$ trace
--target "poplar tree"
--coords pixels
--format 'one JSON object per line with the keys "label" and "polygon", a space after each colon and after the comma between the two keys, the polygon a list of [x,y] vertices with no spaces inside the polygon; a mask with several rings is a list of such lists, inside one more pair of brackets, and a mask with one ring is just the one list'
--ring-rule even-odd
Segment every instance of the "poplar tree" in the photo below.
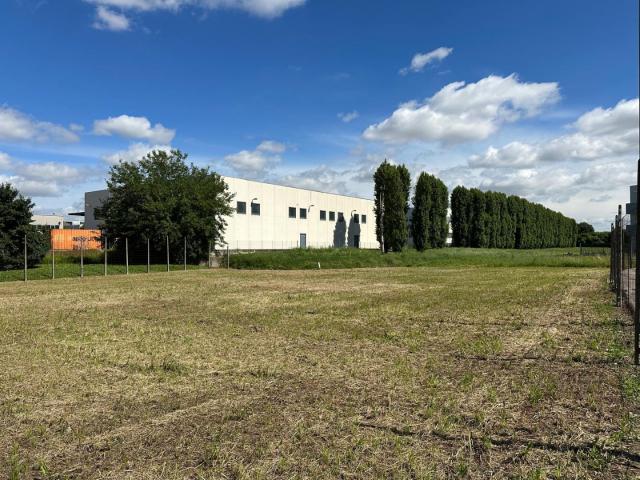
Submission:
{"label": "poplar tree", "polygon": [[376,234],[378,242],[382,243],[383,251],[400,251],[405,246],[408,236],[407,216],[410,187],[410,176],[408,170],[405,166],[395,166],[385,160],[378,168],[374,174],[374,193],[375,201],[374,208],[376,219]]}

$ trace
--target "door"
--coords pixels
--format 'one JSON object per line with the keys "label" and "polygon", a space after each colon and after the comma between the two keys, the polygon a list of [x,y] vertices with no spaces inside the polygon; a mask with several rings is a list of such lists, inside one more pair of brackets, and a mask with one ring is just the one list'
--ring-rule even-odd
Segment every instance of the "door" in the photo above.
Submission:
{"label": "door", "polygon": [[306,234],[302,233],[300,234],[299,247],[300,248],[306,248]]}
{"label": "door", "polygon": [[360,248],[360,235],[354,235],[354,248]]}

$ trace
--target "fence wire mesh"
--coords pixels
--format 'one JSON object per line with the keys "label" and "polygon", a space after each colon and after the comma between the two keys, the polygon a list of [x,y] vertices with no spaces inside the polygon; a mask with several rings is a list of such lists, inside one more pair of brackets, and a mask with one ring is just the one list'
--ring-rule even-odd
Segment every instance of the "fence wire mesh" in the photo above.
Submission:
{"label": "fence wire mesh", "polygon": [[[18,241],[20,251],[15,254],[16,262],[0,272],[0,281],[53,279],[57,278],[98,276],[175,271],[229,266],[229,256],[256,251],[286,250],[300,248],[315,249],[336,247],[331,244],[307,242],[302,247],[299,241],[248,241],[229,244],[187,237],[169,237],[162,235],[109,238],[98,230],[75,229],[62,234],[57,231],[45,231],[22,238]],[[343,248],[377,249],[379,245],[359,243],[355,245],[343,245]]]}

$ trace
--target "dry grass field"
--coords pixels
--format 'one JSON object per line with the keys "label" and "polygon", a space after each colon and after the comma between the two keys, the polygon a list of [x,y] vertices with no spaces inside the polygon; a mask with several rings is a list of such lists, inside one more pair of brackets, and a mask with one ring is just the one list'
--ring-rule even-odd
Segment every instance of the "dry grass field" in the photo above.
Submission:
{"label": "dry grass field", "polygon": [[233,271],[213,270],[0,284],[0,478],[178,479],[195,478],[637,478],[640,473],[640,378],[631,365],[629,318],[612,307],[604,269],[527,267],[519,268],[413,268],[305,271]]}

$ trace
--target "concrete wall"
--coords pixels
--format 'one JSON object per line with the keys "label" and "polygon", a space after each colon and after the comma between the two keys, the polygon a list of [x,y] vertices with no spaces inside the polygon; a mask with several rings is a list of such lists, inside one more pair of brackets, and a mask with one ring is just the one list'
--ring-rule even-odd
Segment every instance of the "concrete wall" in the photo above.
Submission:
{"label": "concrete wall", "polygon": [[[246,202],[246,214],[234,213],[228,220],[225,240],[231,249],[281,249],[294,248],[300,245],[301,234],[305,235],[307,247],[330,247],[355,246],[357,236],[360,248],[378,248],[375,236],[375,220],[372,200],[277,185],[229,177],[224,177],[230,189],[235,195],[232,205],[235,209],[238,202]],[[252,215],[251,202],[260,205],[260,215]],[[289,218],[289,207],[295,208],[295,218]],[[301,209],[307,209],[307,219],[301,218]],[[321,220],[321,211],[325,212],[326,220]],[[339,213],[343,215],[344,221],[339,221]],[[334,215],[334,220],[329,219],[332,211]]]}
{"label": "concrete wall", "polygon": [[[217,244],[227,244],[231,249],[248,250],[287,249],[299,247],[303,234],[307,247],[331,247],[356,246],[359,237],[359,248],[378,248],[375,235],[374,201],[368,199],[332,194],[229,177],[223,177],[227,183],[231,192],[235,194],[232,204],[235,213],[228,217],[224,241],[218,241]],[[85,193],[85,228],[100,228],[101,221],[95,218],[95,208],[99,207],[109,195],[106,190]],[[238,202],[245,202],[247,212],[243,214],[236,211]],[[259,205],[260,215],[252,214],[252,203]],[[295,218],[289,218],[289,207],[295,208]],[[301,209],[306,209],[307,219],[301,218]],[[325,211],[325,220],[321,220],[320,211]],[[345,221],[339,221],[340,212]],[[331,221],[331,211],[335,217]]]}
{"label": "concrete wall", "polygon": [[103,222],[98,218],[96,218],[95,209],[100,207],[109,196],[108,190],[98,190],[100,191],[85,192],[85,211],[84,228],[91,229],[99,229]]}
{"label": "concrete wall", "polygon": [[31,225],[42,226],[46,226],[52,228],[56,228],[63,229],[65,224],[63,216],[59,215],[32,215]]}

